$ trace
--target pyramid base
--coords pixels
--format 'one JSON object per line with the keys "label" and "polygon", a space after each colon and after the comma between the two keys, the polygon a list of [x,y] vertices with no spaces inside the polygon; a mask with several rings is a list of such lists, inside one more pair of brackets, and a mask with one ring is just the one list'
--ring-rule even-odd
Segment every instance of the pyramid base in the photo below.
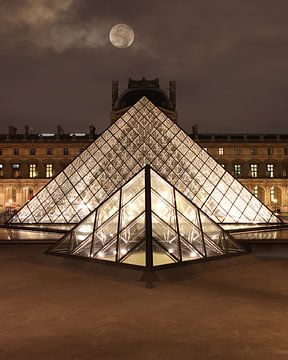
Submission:
{"label": "pyramid base", "polygon": [[150,270],[145,268],[129,266],[125,266],[116,263],[87,261],[85,258],[54,255],[53,256],[45,254],[39,257],[39,261],[49,265],[69,269],[73,271],[104,276],[116,280],[141,282],[144,283],[146,288],[152,288],[157,284],[168,282],[179,281],[191,278],[196,277],[205,272],[213,271],[233,266],[243,266],[255,263],[259,261],[257,257],[251,254],[247,254],[229,257],[220,257],[209,260],[185,263],[180,263],[182,265],[159,268],[160,267]]}

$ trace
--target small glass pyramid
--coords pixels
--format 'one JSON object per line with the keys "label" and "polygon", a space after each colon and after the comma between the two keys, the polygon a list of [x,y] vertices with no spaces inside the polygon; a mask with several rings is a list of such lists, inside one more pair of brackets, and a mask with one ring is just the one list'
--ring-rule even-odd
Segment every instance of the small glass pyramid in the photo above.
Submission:
{"label": "small glass pyramid", "polygon": [[8,222],[14,224],[75,224],[79,222],[136,174],[147,164],[151,165],[159,174],[170,182],[176,189],[200,208],[217,223],[278,223],[282,221],[253,195],[171,120],[144,96],[110,127],[60,173],[52,180],[27,204],[14,215]]}
{"label": "small glass pyramid", "polygon": [[148,166],[146,166],[136,175],[92,212],[69,232],[55,245],[47,253],[70,256],[74,256],[133,265],[149,268],[165,265],[221,256],[230,256],[244,252],[232,237],[175,188]]}

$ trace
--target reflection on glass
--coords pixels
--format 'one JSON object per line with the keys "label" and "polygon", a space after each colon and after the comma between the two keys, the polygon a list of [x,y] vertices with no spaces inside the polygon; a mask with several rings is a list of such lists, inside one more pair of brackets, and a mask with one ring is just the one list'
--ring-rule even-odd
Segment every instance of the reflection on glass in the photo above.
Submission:
{"label": "reflection on glass", "polygon": [[131,264],[141,266],[145,266],[146,264],[146,245],[145,241],[141,241],[143,242],[137,247],[130,253],[129,253],[127,257],[123,258],[122,262],[127,264]]}
{"label": "reflection on glass", "polygon": [[119,217],[117,212],[112,218],[111,218],[104,224],[95,230],[94,234],[93,247],[93,255],[97,252],[105,245],[109,242],[116,236],[118,227],[118,219]]}
{"label": "reflection on glass", "polygon": [[198,227],[199,227],[199,222],[197,212],[197,208],[193,205],[183,196],[177,191],[176,192],[176,199],[177,211],[181,212],[187,219]]}
{"label": "reflection on glass", "polygon": [[124,257],[132,249],[138,244],[145,239],[145,216],[144,212],[141,216],[136,219],[124,229],[123,229],[119,235],[119,240],[118,259],[120,259]]}
{"label": "reflection on glass", "polygon": [[101,226],[102,224],[114,214],[118,211],[119,207],[119,203],[120,191],[118,191],[112,196],[103,204],[98,208],[97,215],[97,222],[96,220],[97,227]]}
{"label": "reflection on glass", "polygon": [[179,244],[178,237],[177,233],[166,224],[157,216],[154,214],[152,214],[152,237],[160,243],[168,253],[180,259],[179,248]]}
{"label": "reflection on glass", "polygon": [[151,205],[152,211],[156,214],[175,230],[176,230],[176,226],[175,213],[174,207],[171,206],[162,199],[152,190],[151,193]]}
{"label": "reflection on glass", "polygon": [[133,179],[126,185],[123,187],[122,192],[122,205],[124,205],[132,198],[137,194],[143,189],[145,184],[144,183],[145,176],[144,171],[142,171]]}
{"label": "reflection on glass", "polygon": [[103,248],[102,246],[101,250],[97,252],[94,256],[96,258],[102,260],[112,261],[116,261],[116,256],[117,240],[115,239],[106,244]]}
{"label": "reflection on glass", "polygon": [[156,192],[158,194],[164,199],[174,206],[173,192],[173,188],[153,171],[151,171],[151,186]]}
{"label": "reflection on glass", "polygon": [[154,239],[152,244],[153,254],[153,266],[157,266],[167,264],[175,263],[177,261],[172,258],[174,257],[169,256],[169,252],[168,254],[161,246],[160,247]]}
{"label": "reflection on glass", "polygon": [[178,213],[178,220],[180,236],[183,238],[197,250],[203,255],[205,254],[202,237],[201,231],[192,223],[185,219],[182,215]]}
{"label": "reflection on glass", "polygon": [[142,190],[140,194],[139,194],[128,202],[121,210],[121,230],[125,227],[138,216],[144,211],[145,207],[145,194],[143,190]]}

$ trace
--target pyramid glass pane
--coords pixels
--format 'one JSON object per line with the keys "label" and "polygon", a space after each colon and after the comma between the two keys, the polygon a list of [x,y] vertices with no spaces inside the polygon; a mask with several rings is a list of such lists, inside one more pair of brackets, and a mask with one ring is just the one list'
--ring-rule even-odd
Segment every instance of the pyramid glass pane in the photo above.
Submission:
{"label": "pyramid glass pane", "polygon": [[189,243],[187,243],[187,242],[184,238],[180,237],[180,244],[182,259],[182,261],[189,261],[199,259],[204,257],[205,256],[198,251]]}
{"label": "pyramid glass pane", "polygon": [[[206,212],[208,216],[218,222],[237,222],[241,221],[254,222],[280,222],[278,218],[251,194],[219,164],[164,114],[145,98],[142,98],[98,138],[41,191],[9,221],[13,223],[21,222],[28,223],[34,222],[39,223],[50,221],[56,223],[71,223],[77,219],[76,215],[82,219],[115,191],[136,174],[144,164],[151,164],[159,174],[168,179],[181,193],[185,189],[186,196]],[[50,193],[52,207],[42,207],[41,204]],[[152,180],[153,186],[158,193],[165,192],[165,185],[159,186]],[[134,195],[128,191],[128,199],[125,193],[123,200],[128,201]],[[168,191],[166,200],[169,202],[171,198]],[[214,208],[210,208],[209,203],[214,203]],[[72,204],[68,208],[65,204]],[[137,187],[133,187],[137,193]]]}
{"label": "pyramid glass pane", "polygon": [[94,232],[93,244],[92,249],[92,256],[94,256],[113,239],[116,237],[118,229],[119,215],[120,214],[116,213],[108,220],[102,225],[101,226],[96,228]]}
{"label": "pyramid glass pane", "polygon": [[159,246],[159,245],[153,238],[153,244],[152,248],[153,254],[153,266],[157,266],[161,265],[172,264],[176,262],[177,262],[177,260],[170,256],[170,255],[165,248],[164,250],[163,247]]}
{"label": "pyramid glass pane", "polygon": [[127,264],[129,264],[136,265],[145,267],[144,266],[146,265],[146,243],[147,242],[143,241],[124,258],[120,261]]}
{"label": "pyramid glass pane", "polygon": [[122,261],[122,258],[126,256],[130,251],[135,249],[144,239],[145,241],[145,215],[144,213],[138,217],[133,221],[124,229],[120,232],[119,236],[118,257],[119,261]]}
{"label": "pyramid glass pane", "polygon": [[177,232],[175,231],[166,223],[153,213],[152,216],[152,237],[156,240],[159,245],[161,245],[164,250],[177,260],[180,260],[179,237]]}

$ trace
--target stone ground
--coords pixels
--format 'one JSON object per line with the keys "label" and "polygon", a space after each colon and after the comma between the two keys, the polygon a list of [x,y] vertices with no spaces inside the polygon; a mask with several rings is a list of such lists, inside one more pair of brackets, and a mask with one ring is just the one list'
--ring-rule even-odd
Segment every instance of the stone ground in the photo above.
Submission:
{"label": "stone ground", "polygon": [[99,359],[176,360],[193,359],[252,359],[271,360],[288,358],[288,260],[283,259],[255,261],[249,265],[239,265],[208,272],[187,280],[170,283],[163,283],[151,289],[146,289],[142,283],[118,281],[101,276],[82,273],[46,265],[37,261],[37,257],[46,249],[42,246],[30,245],[23,246],[3,245],[0,248],[0,359],[15,360]]}

